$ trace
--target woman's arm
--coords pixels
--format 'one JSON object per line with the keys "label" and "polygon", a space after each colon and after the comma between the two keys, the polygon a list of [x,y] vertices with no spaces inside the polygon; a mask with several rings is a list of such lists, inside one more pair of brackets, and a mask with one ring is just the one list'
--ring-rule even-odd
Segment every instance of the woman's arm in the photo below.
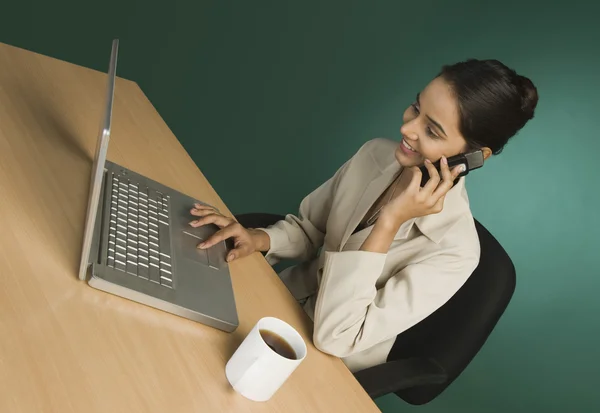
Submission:
{"label": "woman's arm", "polygon": [[387,254],[365,251],[326,252],[319,291],[315,307],[313,340],[316,347],[322,351],[340,357],[345,357],[364,350],[396,336],[424,319],[436,310],[455,294],[477,266],[479,256],[477,251],[457,248],[449,249],[424,261],[410,265],[396,272],[380,289],[376,289],[376,283],[384,267]]}

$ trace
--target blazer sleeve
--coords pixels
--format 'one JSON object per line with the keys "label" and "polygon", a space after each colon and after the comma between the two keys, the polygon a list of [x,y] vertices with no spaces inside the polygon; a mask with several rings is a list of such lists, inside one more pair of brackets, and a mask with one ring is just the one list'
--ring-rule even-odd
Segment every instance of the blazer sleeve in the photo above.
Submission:
{"label": "blazer sleeve", "polygon": [[307,260],[315,257],[319,249],[323,244],[330,211],[335,193],[340,181],[353,158],[351,158],[328,180],[303,199],[299,208],[298,216],[288,214],[286,218],[267,228],[259,228],[270,236],[270,249],[264,258],[272,265],[283,259],[298,260]]}
{"label": "blazer sleeve", "polygon": [[315,307],[313,340],[316,347],[321,351],[340,357],[346,357],[364,350],[396,336],[421,321],[440,307],[453,296],[473,272],[479,260],[477,252],[454,250],[449,250],[398,270],[380,289],[376,288],[376,282],[383,269],[387,254],[359,251],[327,252],[322,270],[320,288]]}

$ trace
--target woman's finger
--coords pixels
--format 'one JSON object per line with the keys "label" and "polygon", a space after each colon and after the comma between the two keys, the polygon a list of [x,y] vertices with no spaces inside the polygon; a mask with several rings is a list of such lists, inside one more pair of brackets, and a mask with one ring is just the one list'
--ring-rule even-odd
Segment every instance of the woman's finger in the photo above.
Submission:
{"label": "woman's finger", "polygon": [[216,210],[216,208],[212,206],[198,203],[195,203],[194,206],[197,209],[211,209]]}
{"label": "woman's finger", "polygon": [[436,199],[444,195],[448,191],[452,188],[453,184],[453,177],[448,165],[447,158],[443,156],[440,160],[440,169],[442,180],[432,195]]}
{"label": "woman's finger", "polygon": [[415,166],[411,168],[412,174],[408,187],[416,188],[416,189],[420,188],[420,185],[422,180],[423,174],[420,169],[419,167]]}
{"label": "woman's finger", "polygon": [[[422,173],[419,167],[414,167],[406,168],[402,171],[398,181],[396,184],[398,188],[403,188],[403,190],[411,192],[418,192],[422,178]],[[397,191],[395,191],[396,195],[400,194],[401,190],[400,189]]]}
{"label": "woman's finger", "polygon": [[453,168],[452,173],[452,181],[453,181],[458,177],[460,173],[464,172],[466,169],[466,165],[462,164],[459,165]]}
{"label": "woman's finger", "polygon": [[227,263],[237,259],[242,258],[249,255],[253,252],[255,252],[246,244],[239,244],[227,254],[226,259]]}
{"label": "woman's finger", "polygon": [[448,171],[450,175],[449,179],[444,179],[442,183],[438,187],[432,196],[440,198],[444,196],[454,185],[454,181],[458,176],[464,169],[465,165],[459,165],[454,167],[450,173],[449,169]]}
{"label": "woman's finger", "polygon": [[200,219],[190,222],[190,226],[194,227],[198,227],[203,226],[209,224],[214,224],[222,228],[227,226],[235,222],[230,218],[225,217],[221,215],[213,213],[200,218]]}
{"label": "woman's finger", "polygon": [[446,157],[442,157],[440,161],[440,168],[442,180],[444,182],[452,182],[453,180],[452,178],[452,174],[448,165],[447,159]]}
{"label": "woman's finger", "polygon": [[218,209],[215,207],[208,205],[201,204],[199,203],[195,203],[194,205],[194,209],[201,210],[207,210],[205,209],[217,211],[218,213]]}
{"label": "woman's finger", "polygon": [[[430,160],[425,159],[425,165],[429,173],[430,178],[423,188],[424,191],[431,194],[438,186],[441,178],[437,170]],[[441,158],[444,159],[446,158]]]}
{"label": "woman's finger", "polygon": [[211,214],[218,214],[218,212],[212,208],[198,209],[195,208],[190,210],[191,215],[200,217],[205,216]]}
{"label": "woman's finger", "polygon": [[206,249],[211,247],[222,241],[236,236],[241,234],[242,227],[234,224],[223,228],[216,232],[210,237],[206,240],[198,245],[198,248],[202,249]]}
{"label": "woman's finger", "polygon": [[192,215],[196,215],[199,212],[212,211],[216,213],[220,212],[215,208],[211,206],[196,203],[192,209],[191,210]]}

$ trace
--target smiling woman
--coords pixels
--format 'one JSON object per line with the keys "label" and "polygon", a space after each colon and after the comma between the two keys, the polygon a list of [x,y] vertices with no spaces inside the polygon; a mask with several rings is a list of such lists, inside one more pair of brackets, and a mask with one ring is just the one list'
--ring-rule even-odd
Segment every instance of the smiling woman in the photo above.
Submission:
{"label": "smiling woman", "polygon": [[[280,276],[314,322],[314,343],[322,351],[341,357],[351,370],[356,371],[385,362],[397,336],[431,314],[449,300],[465,282],[478,264],[480,250],[463,178],[453,183],[461,170],[448,168],[447,158],[474,148],[481,149],[485,158],[500,152],[509,139],[532,118],[537,102],[537,92],[532,82],[495,60],[470,60],[442,68],[440,74],[426,86],[404,113],[400,145],[388,139],[370,140],[326,182],[302,200],[298,216],[290,215],[269,228],[247,229],[211,209],[195,208],[191,214],[200,217],[191,224],[197,226],[214,223],[223,229],[199,247],[207,248],[226,238],[233,238],[235,246],[227,260],[237,259],[257,251],[264,251],[271,264],[283,259],[301,260],[301,264],[284,270]],[[419,166],[427,166],[430,178],[422,188]],[[440,174],[431,164],[440,159]]]}

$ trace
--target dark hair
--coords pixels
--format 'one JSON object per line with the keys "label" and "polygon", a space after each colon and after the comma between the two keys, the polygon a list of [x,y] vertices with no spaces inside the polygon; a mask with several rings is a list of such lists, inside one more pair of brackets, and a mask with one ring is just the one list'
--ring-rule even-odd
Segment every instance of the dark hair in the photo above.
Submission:
{"label": "dark hair", "polygon": [[533,118],[538,99],[537,89],[529,79],[520,75],[497,60],[482,60],[471,59],[451,65],[444,66],[438,76],[448,82],[459,103],[459,129],[471,148],[489,147],[494,154],[499,154],[510,138],[514,136],[529,120]]}

